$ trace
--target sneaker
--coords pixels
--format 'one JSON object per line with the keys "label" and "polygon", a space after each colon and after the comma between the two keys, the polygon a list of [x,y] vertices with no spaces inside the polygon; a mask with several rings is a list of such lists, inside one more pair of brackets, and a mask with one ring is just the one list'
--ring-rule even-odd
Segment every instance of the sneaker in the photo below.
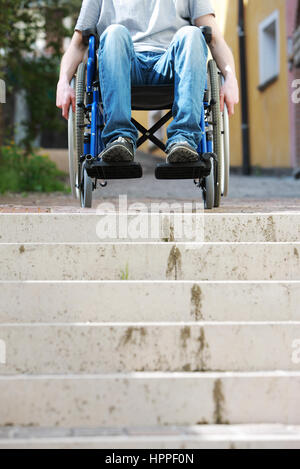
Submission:
{"label": "sneaker", "polygon": [[199,160],[199,155],[197,151],[186,142],[177,142],[179,143],[174,143],[167,152],[167,162],[170,163],[190,163],[195,162]]}
{"label": "sneaker", "polygon": [[104,162],[130,162],[134,160],[134,147],[133,143],[131,139],[126,137],[120,137],[113,142],[108,144],[104,151],[102,152],[100,156]]}

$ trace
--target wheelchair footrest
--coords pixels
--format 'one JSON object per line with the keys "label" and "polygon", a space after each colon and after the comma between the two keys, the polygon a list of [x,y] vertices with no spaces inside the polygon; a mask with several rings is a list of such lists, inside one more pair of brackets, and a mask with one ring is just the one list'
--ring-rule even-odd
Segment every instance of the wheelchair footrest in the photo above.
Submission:
{"label": "wheelchair footrest", "polygon": [[160,180],[170,180],[191,179],[193,180],[197,179],[201,179],[208,176],[211,170],[211,162],[207,161],[205,167],[202,161],[197,162],[189,163],[177,163],[179,164],[169,163],[161,164],[157,165],[155,172],[155,177]]}
{"label": "wheelchair footrest", "polygon": [[143,173],[142,168],[140,164],[135,162],[112,162],[108,163],[101,161],[86,161],[86,167],[87,173],[89,177],[94,178],[106,180],[121,179],[137,179],[142,177]]}

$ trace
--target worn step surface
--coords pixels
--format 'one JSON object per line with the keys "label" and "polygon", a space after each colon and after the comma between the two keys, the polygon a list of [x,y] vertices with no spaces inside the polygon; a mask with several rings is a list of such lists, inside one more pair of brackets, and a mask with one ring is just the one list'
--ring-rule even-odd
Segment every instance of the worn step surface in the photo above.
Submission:
{"label": "worn step surface", "polygon": [[145,427],[97,429],[91,429],[81,428],[77,429],[35,428],[9,428],[0,430],[0,449],[128,449],[266,449],[300,449],[300,426],[272,425],[199,425],[188,427]]}
{"label": "worn step surface", "polygon": [[[154,213],[124,214],[119,217],[119,213],[110,214],[6,214],[2,214],[0,218],[0,243],[23,243],[32,242],[36,243],[59,242],[97,242],[101,241],[102,231],[101,226],[105,225],[119,228],[119,220],[125,221],[125,235],[121,230],[117,229],[118,239],[107,235],[102,240],[110,242],[119,241],[165,241],[169,240],[178,241],[190,240],[190,232],[187,228],[192,228],[194,237],[200,237],[207,242],[295,242],[300,241],[300,213],[263,213],[256,214],[244,213],[222,214],[186,213],[182,214]],[[131,237],[137,234],[138,222],[141,223],[142,232],[137,239]],[[182,226],[182,236],[180,231],[176,231],[177,226]],[[115,230],[110,230],[112,235]],[[159,206],[157,212],[161,211]],[[161,206],[162,211],[165,206]]]}
{"label": "worn step surface", "polygon": [[[37,214],[0,215],[0,346],[5,345],[6,363],[0,365],[0,448],[33,447],[156,448],[300,448],[300,430],[289,425],[300,425],[300,307],[300,213],[167,215],[163,213],[149,216],[132,214],[122,218],[122,232],[118,231],[119,217],[97,214]],[[256,424],[252,427],[240,427],[235,424]],[[116,232],[112,223],[116,217]]]}
{"label": "worn step surface", "polygon": [[171,322],[188,321],[300,321],[300,282],[235,282],[143,281],[94,281],[14,282],[0,282],[0,323],[77,322],[150,322],[166,321]]}
{"label": "worn step surface", "polygon": [[46,324],[0,325],[0,338],[6,343],[6,364],[0,364],[0,374],[75,374],[89,374],[140,371],[239,371],[289,370],[300,371],[300,322],[270,323],[217,323],[126,323],[62,324],[56,325]]}
{"label": "worn step surface", "polygon": [[0,280],[159,280],[296,280],[300,280],[300,243],[278,243],[244,244],[228,243],[182,244],[143,243],[135,244],[0,244]]}
{"label": "worn step surface", "polygon": [[71,428],[76,427],[108,427],[141,426],[166,425],[229,424],[276,423],[299,425],[300,421],[300,372],[259,372],[254,373],[138,373],[118,374],[54,376],[47,375],[37,376],[22,375],[10,377],[0,376],[0,393],[1,397],[0,418],[0,426],[31,426]]}

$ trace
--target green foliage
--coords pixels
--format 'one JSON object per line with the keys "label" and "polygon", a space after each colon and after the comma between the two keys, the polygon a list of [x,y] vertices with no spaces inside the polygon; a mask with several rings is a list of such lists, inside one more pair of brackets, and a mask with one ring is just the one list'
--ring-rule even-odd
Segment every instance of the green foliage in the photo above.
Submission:
{"label": "green foliage", "polygon": [[[61,55],[62,42],[64,38],[70,36],[73,31],[73,26],[79,13],[80,7],[82,0],[16,0],[12,1],[0,0],[0,48],[4,50],[5,54],[0,59],[4,64],[6,61],[17,62],[25,53],[29,53],[33,56],[37,56],[36,42],[37,38],[41,38],[41,34],[45,38],[47,47],[47,54],[59,56]],[[62,20],[67,17],[70,17],[73,23],[70,29],[66,28]]]}
{"label": "green foliage", "polygon": [[129,279],[129,268],[128,263],[126,263],[125,270],[121,270],[121,272],[120,276],[121,280],[126,281]]}
{"label": "green foliage", "polygon": [[24,151],[14,145],[10,146],[3,146],[0,150],[0,193],[11,192],[67,192],[68,190],[64,182],[65,174],[59,171],[54,163],[46,155],[39,155],[33,152],[27,156]]}
{"label": "green foliage", "polygon": [[[55,102],[56,88],[59,72],[59,64],[62,54],[63,39],[72,35],[74,24],[78,15],[82,0],[16,0],[12,1],[0,0],[0,77],[6,81],[8,94],[12,94],[21,89],[25,89],[30,116],[29,123],[24,123],[27,128],[27,134],[24,143],[27,153],[32,152],[31,143],[42,130],[49,129],[60,130],[62,125]],[[37,49],[36,40],[44,38],[46,46],[43,51]],[[71,28],[66,28],[62,20],[67,17],[71,18]]]}
{"label": "green foliage", "polygon": [[36,10],[32,10],[30,1],[16,0],[8,2],[5,0],[0,0],[0,47],[4,50],[5,54],[0,56],[2,64],[6,65],[7,61],[18,61],[24,52],[30,52],[37,37],[41,30],[41,26],[39,24],[39,19]]}
{"label": "green foliage", "polygon": [[30,115],[30,119],[24,123],[26,130],[26,136],[23,143],[30,153],[31,149],[31,144],[39,133],[45,129],[58,130],[62,130],[63,125],[62,121],[58,119],[58,112],[55,105],[55,90],[58,78],[58,67],[59,63],[56,57],[47,58],[45,57],[40,57],[33,60],[28,60],[24,59],[15,65],[14,73],[19,81],[19,87],[26,90],[26,98]]}

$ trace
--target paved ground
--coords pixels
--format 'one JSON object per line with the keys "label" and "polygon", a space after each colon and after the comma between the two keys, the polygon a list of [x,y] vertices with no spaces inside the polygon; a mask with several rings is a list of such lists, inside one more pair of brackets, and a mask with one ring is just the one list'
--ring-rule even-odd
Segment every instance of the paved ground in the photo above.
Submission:
{"label": "paved ground", "polygon": [[[300,182],[291,177],[277,177],[255,176],[248,177],[236,175],[231,175],[230,196],[223,200],[222,207],[217,211],[226,212],[243,212],[248,211],[252,212],[275,211],[291,211],[300,210]],[[136,201],[148,204],[154,201],[193,201],[200,202],[202,198],[200,190],[190,181],[157,181],[154,176],[155,163],[161,162],[161,158],[154,156],[139,153],[137,158],[142,164],[144,171],[144,178],[139,180],[110,181],[106,188],[97,190],[94,194],[94,210],[101,201],[110,202],[116,202],[119,194],[127,195],[129,202]],[[79,205],[70,195],[56,194],[30,194],[25,197],[21,195],[9,194],[0,197],[0,212],[23,211],[49,212],[78,211]]]}

